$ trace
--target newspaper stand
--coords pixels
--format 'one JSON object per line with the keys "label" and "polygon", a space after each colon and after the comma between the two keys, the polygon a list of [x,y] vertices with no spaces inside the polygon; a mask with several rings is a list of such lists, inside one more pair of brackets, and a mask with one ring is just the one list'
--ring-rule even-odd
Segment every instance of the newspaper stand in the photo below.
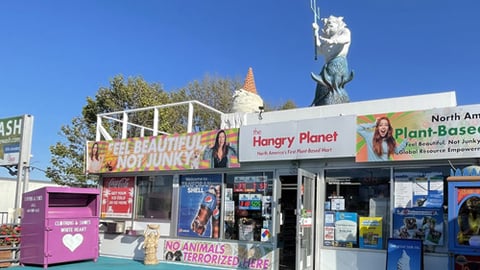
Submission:
{"label": "newspaper stand", "polygon": [[62,263],[92,259],[96,261],[99,255],[99,190],[91,188],[49,187],[45,187],[30,192],[24,193],[22,202],[23,216],[21,220],[22,234],[20,253],[20,264],[33,264],[42,265],[46,268],[51,264]]}

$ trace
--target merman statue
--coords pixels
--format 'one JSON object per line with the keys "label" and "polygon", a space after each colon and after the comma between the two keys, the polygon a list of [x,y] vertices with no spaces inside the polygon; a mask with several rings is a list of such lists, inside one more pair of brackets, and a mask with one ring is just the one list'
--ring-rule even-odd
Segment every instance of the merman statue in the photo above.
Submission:
{"label": "merman statue", "polygon": [[316,10],[314,10],[315,19],[313,24],[315,47],[315,59],[318,54],[323,55],[325,59],[325,64],[319,74],[311,73],[312,78],[317,82],[315,96],[311,106],[316,106],[346,103],[350,102],[349,96],[345,90],[345,85],[353,79],[353,71],[349,71],[346,57],[348,52],[351,41],[351,34],[342,17],[328,16],[330,17],[321,19],[324,25],[319,35],[319,26],[316,21],[317,15]]}

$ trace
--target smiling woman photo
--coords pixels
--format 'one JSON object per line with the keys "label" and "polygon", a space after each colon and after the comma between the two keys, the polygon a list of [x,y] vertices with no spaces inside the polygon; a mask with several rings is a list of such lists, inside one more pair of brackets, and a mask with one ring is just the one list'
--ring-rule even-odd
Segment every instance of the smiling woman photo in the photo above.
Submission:
{"label": "smiling woman photo", "polygon": [[231,156],[237,156],[237,147],[235,144],[228,142],[227,135],[224,129],[217,132],[216,138],[214,144],[206,148],[204,152],[204,160],[210,160],[210,168],[221,168],[230,167],[230,162]]}
{"label": "smiling woman photo", "polygon": [[368,161],[387,161],[392,158],[393,154],[397,154],[404,149],[408,142],[407,138],[398,146],[395,139],[393,136],[393,128],[390,121],[388,117],[384,116],[377,119],[374,123],[360,124],[358,125],[357,130],[358,134],[364,138],[367,145],[368,153]]}

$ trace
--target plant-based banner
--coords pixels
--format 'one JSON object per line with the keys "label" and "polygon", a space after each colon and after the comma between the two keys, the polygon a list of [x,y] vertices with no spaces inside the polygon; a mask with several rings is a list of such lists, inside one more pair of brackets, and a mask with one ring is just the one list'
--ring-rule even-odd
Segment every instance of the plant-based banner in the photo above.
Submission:
{"label": "plant-based banner", "polygon": [[[115,172],[147,171],[170,170],[204,169],[214,168],[212,154],[219,136],[222,130],[213,130],[204,132],[144,137],[138,137],[119,140],[88,142],[87,147],[86,156],[87,172],[92,173]],[[219,167],[226,167],[231,168],[240,167],[238,160],[238,129],[223,130],[226,136],[225,140],[228,146],[228,153],[224,162]],[[97,163],[101,163],[98,168],[94,168]],[[98,150],[98,156],[94,153]]]}
{"label": "plant-based banner", "polygon": [[[479,157],[480,151],[480,106],[476,105],[452,107],[422,111],[399,112],[391,113],[357,116],[356,162],[371,161],[400,160],[434,159]],[[395,147],[392,146],[392,151],[389,155],[387,143],[376,147],[383,151],[374,152],[375,142],[375,128],[377,120],[381,121],[382,117],[389,119],[392,130],[391,135],[395,141]],[[384,138],[390,137],[379,132],[377,136]]]}

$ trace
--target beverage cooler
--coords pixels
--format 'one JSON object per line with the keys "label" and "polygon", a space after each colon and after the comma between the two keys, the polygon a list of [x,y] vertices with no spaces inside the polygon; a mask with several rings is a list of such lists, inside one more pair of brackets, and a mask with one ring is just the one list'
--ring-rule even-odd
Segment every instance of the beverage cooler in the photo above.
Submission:
{"label": "beverage cooler", "polygon": [[20,264],[34,264],[43,265],[45,269],[51,264],[61,263],[92,259],[96,261],[99,255],[99,189],[89,188],[51,187],[45,187],[36,190],[24,193],[22,201],[23,215],[21,220],[22,236],[20,251]]}
{"label": "beverage cooler", "polygon": [[449,259],[450,269],[454,270],[477,269],[480,264],[480,176],[455,176],[448,178],[449,192],[448,200],[449,238]]}

